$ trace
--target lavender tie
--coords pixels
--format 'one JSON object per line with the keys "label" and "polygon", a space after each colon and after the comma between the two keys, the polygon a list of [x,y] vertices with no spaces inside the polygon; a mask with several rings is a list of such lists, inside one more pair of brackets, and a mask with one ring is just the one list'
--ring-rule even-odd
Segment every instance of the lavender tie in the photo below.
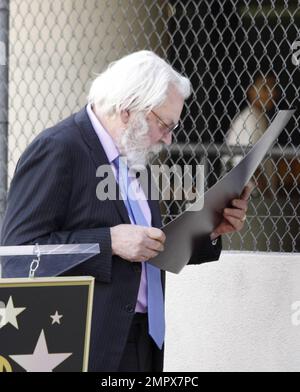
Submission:
{"label": "lavender tie", "polygon": [[[165,333],[164,303],[160,269],[146,262],[147,289],[148,311],[148,319],[149,333],[157,345],[159,349],[162,349]],[[149,225],[139,205],[138,201],[133,198],[128,191],[128,186],[130,182],[130,178],[128,174],[128,167],[122,158],[117,157],[114,161],[117,171],[117,177],[119,180],[119,185],[127,211],[134,224],[145,226],[149,226]]]}

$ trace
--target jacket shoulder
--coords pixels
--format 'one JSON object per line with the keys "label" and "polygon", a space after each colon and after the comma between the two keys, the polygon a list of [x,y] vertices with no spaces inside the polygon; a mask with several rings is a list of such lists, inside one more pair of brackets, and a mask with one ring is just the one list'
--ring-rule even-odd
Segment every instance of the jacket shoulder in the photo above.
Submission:
{"label": "jacket shoulder", "polygon": [[32,142],[39,141],[45,141],[48,139],[66,144],[66,143],[71,144],[76,144],[76,142],[80,136],[80,132],[79,131],[78,126],[75,121],[75,115],[77,114],[73,114],[68,117],[62,120],[56,124],[52,126],[47,128],[39,133]]}

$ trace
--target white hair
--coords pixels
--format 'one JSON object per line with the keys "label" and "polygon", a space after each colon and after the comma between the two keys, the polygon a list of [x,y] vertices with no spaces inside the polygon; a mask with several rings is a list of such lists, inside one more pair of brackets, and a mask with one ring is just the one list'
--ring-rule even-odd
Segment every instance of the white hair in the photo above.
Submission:
{"label": "white hair", "polygon": [[143,167],[150,163],[151,158],[156,155],[162,150],[164,143],[160,141],[154,144],[149,143],[149,125],[144,116],[143,113],[137,113],[136,116],[132,117],[129,122],[128,126],[122,134],[121,138],[117,141],[117,145],[122,156],[126,156],[128,167],[141,166]]}
{"label": "white hair", "polygon": [[163,104],[166,98],[169,87],[174,86],[183,98],[187,99],[191,92],[191,85],[189,79],[181,75],[175,70],[168,63],[151,51],[139,51],[128,55],[110,64],[106,70],[102,73],[93,81],[88,97],[88,101],[96,106],[100,113],[109,116],[122,111],[127,110],[139,112],[144,111],[150,111],[154,108]]}

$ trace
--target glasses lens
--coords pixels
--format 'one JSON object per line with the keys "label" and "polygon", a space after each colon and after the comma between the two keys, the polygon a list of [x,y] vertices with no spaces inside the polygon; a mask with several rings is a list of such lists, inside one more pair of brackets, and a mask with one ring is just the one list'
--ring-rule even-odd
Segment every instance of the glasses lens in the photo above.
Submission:
{"label": "glasses lens", "polygon": [[169,131],[173,132],[179,129],[180,123],[178,123]]}

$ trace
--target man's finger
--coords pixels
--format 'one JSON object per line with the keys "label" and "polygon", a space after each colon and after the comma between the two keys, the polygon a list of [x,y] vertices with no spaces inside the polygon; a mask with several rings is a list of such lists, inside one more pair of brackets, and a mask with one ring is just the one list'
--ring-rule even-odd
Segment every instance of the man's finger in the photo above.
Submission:
{"label": "man's finger", "polygon": [[164,250],[164,244],[160,241],[152,239],[149,237],[148,237],[145,243],[145,244],[148,250],[149,249],[153,251],[158,251],[160,252]]}
{"label": "man's finger", "polygon": [[248,208],[248,202],[246,200],[240,199],[236,199],[232,201],[232,206],[238,209],[242,210],[246,212]]}
{"label": "man's finger", "polygon": [[226,208],[224,211],[224,217],[226,217],[226,220],[228,216],[230,216],[237,219],[242,220],[245,218],[245,211],[241,209],[234,209]]}
{"label": "man's finger", "polygon": [[149,227],[151,228],[147,228],[146,233],[150,238],[161,242],[164,243],[166,238],[166,237],[162,230],[161,230],[157,228]]}
{"label": "man's finger", "polygon": [[241,198],[242,199],[247,201],[247,199],[248,201],[254,188],[254,185],[250,183],[248,184],[247,184],[242,193]]}
{"label": "man's finger", "polygon": [[233,229],[232,231],[240,231],[243,227],[244,224],[243,223],[240,219],[237,219],[230,216],[226,216],[226,220],[232,225]]}

